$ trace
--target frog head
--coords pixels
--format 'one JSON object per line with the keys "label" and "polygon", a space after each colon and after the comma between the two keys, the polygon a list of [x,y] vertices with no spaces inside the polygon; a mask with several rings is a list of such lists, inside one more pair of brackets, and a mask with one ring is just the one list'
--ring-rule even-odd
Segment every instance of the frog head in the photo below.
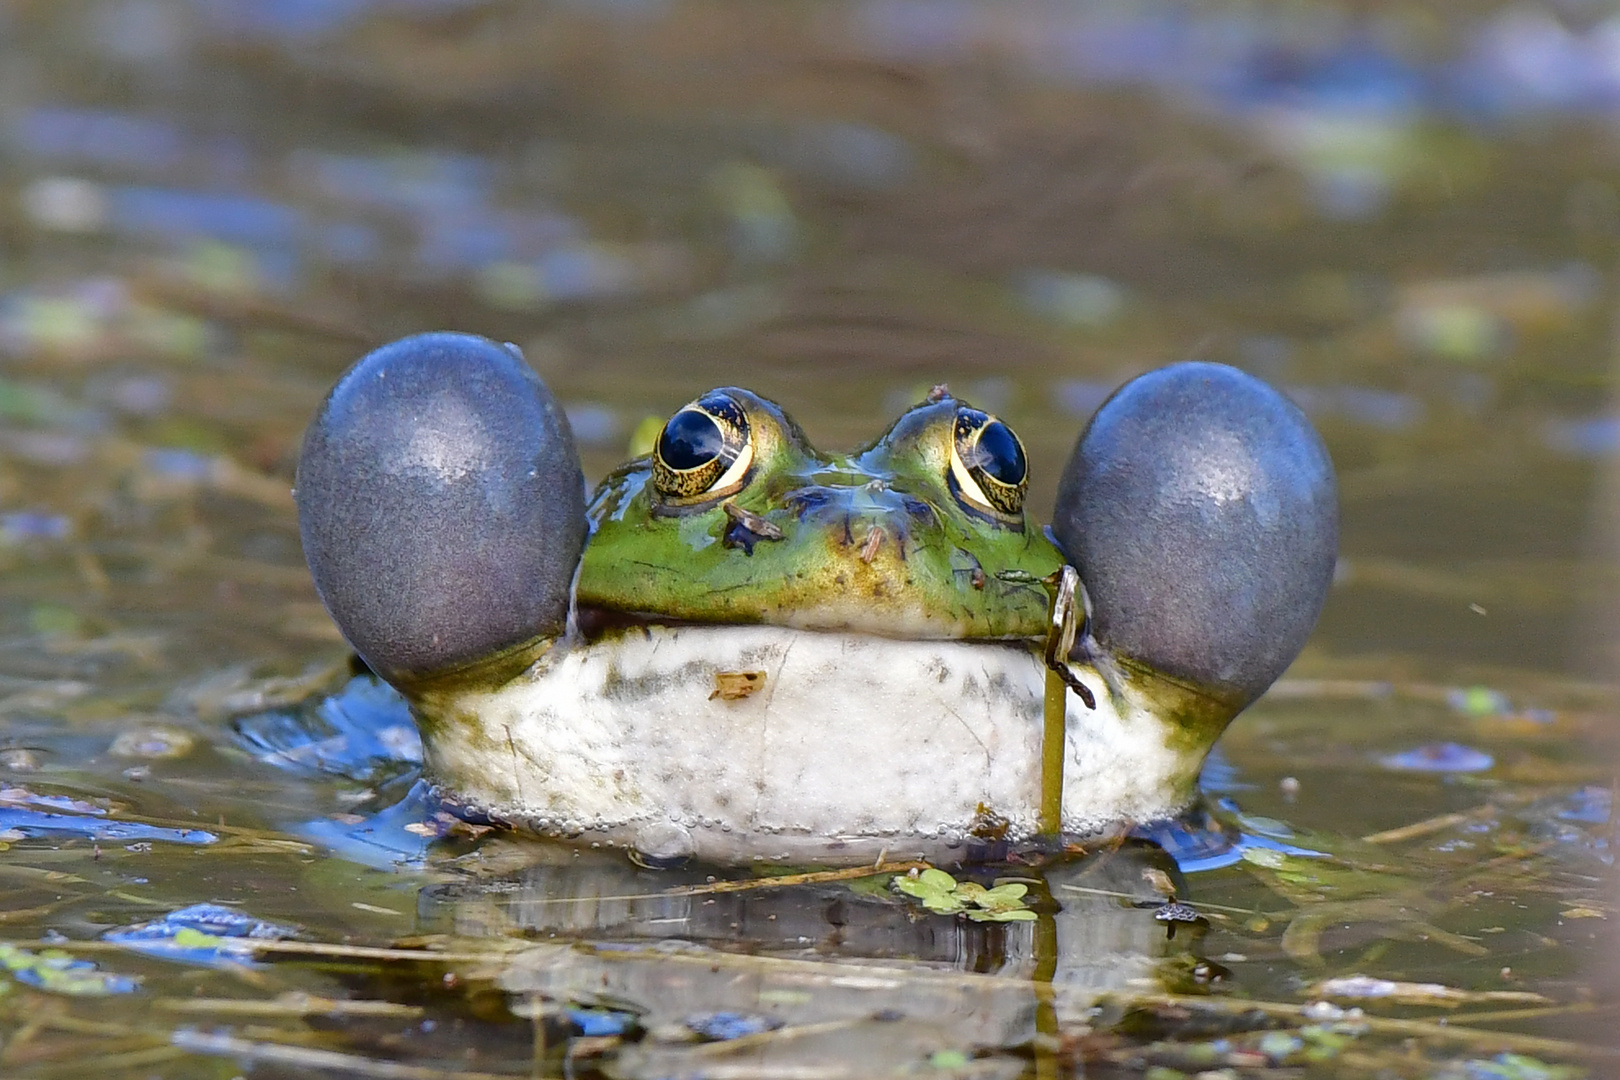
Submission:
{"label": "frog head", "polygon": [[708,392],[672,414],[649,455],[632,461],[604,479],[587,509],[592,532],[581,562],[575,593],[584,623],[630,618],[660,622],[762,623],[814,630],[853,631],[906,639],[1004,639],[1041,635],[1049,601],[1037,579],[1058,570],[1064,558],[1024,512],[1027,460],[1019,439],[1005,423],[938,389],[870,445],[849,454],[819,453],[780,407],[743,389],[724,388]]}

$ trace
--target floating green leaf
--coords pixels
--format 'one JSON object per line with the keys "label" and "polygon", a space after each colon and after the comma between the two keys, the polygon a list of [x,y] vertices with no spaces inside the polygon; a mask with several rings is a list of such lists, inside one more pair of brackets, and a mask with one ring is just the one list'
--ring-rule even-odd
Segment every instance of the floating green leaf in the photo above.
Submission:
{"label": "floating green leaf", "polygon": [[957,895],[958,882],[946,872],[930,867],[914,877],[906,876],[896,878],[896,887],[902,892],[918,899],[931,911],[941,914],[952,914],[962,911],[966,905],[964,898]]}
{"label": "floating green leaf", "polygon": [[176,947],[184,949],[196,948],[207,949],[216,949],[225,944],[225,939],[215,935],[210,934],[188,927],[182,927],[173,934],[173,943]]}
{"label": "floating green leaf", "polygon": [[921,901],[928,910],[940,914],[965,913],[969,919],[978,922],[1030,921],[1036,918],[1036,913],[1025,906],[1024,898],[1028,887],[1020,883],[1006,883],[988,889],[974,882],[957,882],[949,873],[930,867],[915,876],[895,877],[895,888]]}
{"label": "floating green leaf", "polygon": [[72,996],[102,996],[134,992],[139,984],[132,978],[103,971],[89,961],[78,960],[62,950],[49,949],[36,953],[9,945],[0,945],[0,962],[18,981],[37,989]]}
{"label": "floating green leaf", "polygon": [[1241,852],[1241,857],[1243,861],[1271,869],[1279,869],[1286,863],[1286,857],[1282,852],[1266,848],[1246,847]]}

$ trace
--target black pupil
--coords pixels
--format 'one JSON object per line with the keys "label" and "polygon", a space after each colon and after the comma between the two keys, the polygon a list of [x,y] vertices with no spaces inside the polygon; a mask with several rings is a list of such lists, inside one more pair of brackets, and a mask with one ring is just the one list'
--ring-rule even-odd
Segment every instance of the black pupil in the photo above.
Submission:
{"label": "black pupil", "polygon": [[670,468],[681,471],[691,470],[707,464],[720,454],[724,445],[722,433],[716,421],[705,413],[695,410],[683,410],[672,417],[663,430],[658,447],[659,456]]}
{"label": "black pupil", "polygon": [[1026,472],[1026,463],[1021,446],[1009,428],[999,421],[993,421],[982,429],[978,442],[978,464],[989,476],[1009,486],[1016,486],[1024,480]]}

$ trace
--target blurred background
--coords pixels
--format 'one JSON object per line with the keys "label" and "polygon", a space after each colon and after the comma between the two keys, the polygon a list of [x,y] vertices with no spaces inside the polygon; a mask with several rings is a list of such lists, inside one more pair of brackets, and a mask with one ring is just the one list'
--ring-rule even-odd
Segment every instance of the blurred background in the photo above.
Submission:
{"label": "blurred background", "polygon": [[1006,417],[1030,446],[1039,514],[1083,420],[1131,373],[1192,356],[1235,364],[1284,388],[1324,432],[1344,481],[1344,563],[1317,647],[1345,659],[1594,672],[1615,576],[1594,558],[1609,545],[1603,467],[1620,445],[1614,386],[1614,257],[1620,233],[1620,19],[1603,4],[1063,3],[912,0],[767,5],[669,0],[9,0],[0,6],[0,553],[0,623],[69,634],[124,623],[195,637],[174,654],[214,660],[324,649],[333,639],[305,584],[286,496],[302,425],[337,372],[372,345],[420,328],[458,328],[518,342],[566,403],[593,479],[622,457],[633,429],[717,384],[740,383],[781,400],[819,443],[843,448],[868,440],[934,381]]}
{"label": "blurred background", "polygon": [[[780,401],[820,446],[858,446],[936,383],[1009,421],[1030,450],[1034,515],[1047,519],[1058,471],[1091,411],[1130,375],[1177,359],[1223,360],[1271,381],[1301,405],[1325,437],[1342,478],[1343,557],[1321,626],[1288,681],[1234,726],[1206,786],[1305,826],[1380,837],[1428,814],[1484,810],[1405,856],[1435,881],[1485,856],[1536,858],[1536,898],[1424,909],[1468,938],[1374,954],[1364,933],[1322,946],[1345,964],[1472,985],[1523,977],[1569,999],[1604,903],[1568,898],[1609,873],[1611,771],[1591,750],[1620,709],[1620,502],[1616,258],[1620,251],[1620,9],[1602,1],[1409,3],[1398,0],[830,0],[0,0],[0,766],[6,782],[116,802],[152,817],[284,827],[314,806],[341,824],[389,802],[372,788],[267,772],[226,728],[226,719],[276,698],[262,683],[343,662],[344,649],[307,580],[289,491],[303,427],[340,371],[373,346],[418,329],[460,329],[516,342],[565,403],[591,481],[623,459],[635,431],[716,385],[740,384]],[[113,847],[95,872],[175,902],[229,894],[328,934],[385,935],[398,879],[372,880],[367,904],[312,886],[291,856],[214,861],[210,877],[135,847]],[[1240,981],[1292,994],[1310,967],[1261,922],[1226,942]],[[11,929],[87,935],[140,914],[101,896],[66,922],[30,915]],[[1204,891],[1248,908],[1259,885],[1209,876]],[[268,901],[274,882],[307,891]]]}

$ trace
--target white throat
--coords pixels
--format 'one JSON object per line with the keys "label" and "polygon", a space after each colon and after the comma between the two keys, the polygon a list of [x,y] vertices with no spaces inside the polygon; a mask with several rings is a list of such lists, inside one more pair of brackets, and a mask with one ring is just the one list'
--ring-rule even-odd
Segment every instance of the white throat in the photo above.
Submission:
{"label": "white throat", "polygon": [[[637,629],[587,645],[559,648],[501,688],[419,700],[430,775],[466,804],[544,834],[728,863],[762,859],[846,863],[889,857],[946,857],[999,820],[1015,843],[1037,834],[1045,668],[1036,652],[1024,644],[901,640],[765,626],[686,626]],[[1094,669],[1075,668],[1098,702],[1091,711],[1069,690],[1063,820],[1066,833],[1091,834],[1176,813],[1189,801],[1204,751],[1177,748],[1172,725],[1149,711],[1145,696],[1127,682],[1115,697]]]}

